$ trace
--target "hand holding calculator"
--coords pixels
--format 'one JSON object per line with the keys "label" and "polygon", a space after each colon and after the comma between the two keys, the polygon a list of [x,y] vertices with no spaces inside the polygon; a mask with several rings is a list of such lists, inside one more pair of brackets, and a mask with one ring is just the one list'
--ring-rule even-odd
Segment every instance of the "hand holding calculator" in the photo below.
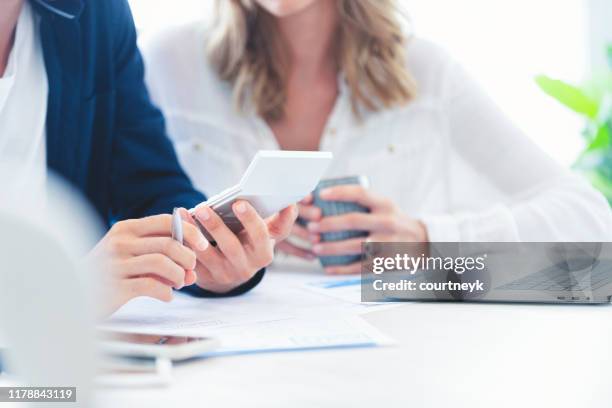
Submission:
{"label": "hand holding calculator", "polygon": [[[330,152],[288,151],[259,151],[255,156],[239,182],[239,183],[211,197],[200,205],[210,207],[220,216],[232,232],[239,233],[243,227],[231,208],[238,199],[248,201],[262,218],[269,217],[286,207],[299,201],[306,196],[313,190],[331,162],[333,156]],[[206,238],[212,241],[210,235],[194,216],[195,221]],[[190,212],[193,216],[195,209],[191,209]]]}
{"label": "hand holding calculator", "polygon": [[[249,281],[263,268],[269,265],[273,256],[275,242],[284,240],[293,225],[296,214],[290,206],[307,196],[317,183],[331,161],[331,153],[323,152],[261,151],[257,153],[238,184],[225,190],[190,210],[190,214],[184,214],[187,222],[198,227],[207,240],[203,239],[193,249],[197,259],[195,270],[195,282],[200,288],[219,293],[226,293]],[[181,214],[176,210],[173,219],[172,236],[176,242],[181,242]]]}

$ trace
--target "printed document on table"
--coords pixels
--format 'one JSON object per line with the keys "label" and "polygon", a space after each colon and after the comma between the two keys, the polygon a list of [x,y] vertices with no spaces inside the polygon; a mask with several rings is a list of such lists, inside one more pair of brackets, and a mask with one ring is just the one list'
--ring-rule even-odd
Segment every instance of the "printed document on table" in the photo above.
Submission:
{"label": "printed document on table", "polygon": [[233,327],[210,331],[210,335],[220,340],[220,347],[206,354],[205,356],[215,356],[269,352],[294,351],[299,351],[319,349],[367,347],[386,346],[396,344],[393,340],[368,323],[357,316],[340,319],[301,319],[297,318],[271,322]]}
{"label": "printed document on table", "polygon": [[269,269],[268,276],[273,285],[300,288],[311,293],[316,293],[353,306],[352,311],[359,314],[383,310],[400,306],[400,302],[361,302],[361,285],[362,283],[360,275],[325,275],[322,271],[318,271],[293,265],[293,269],[288,266],[284,265],[281,267],[277,266]]}
{"label": "printed document on table", "polygon": [[[174,301],[167,303],[147,298],[134,299],[101,324],[101,328],[121,331],[176,335],[210,336],[219,339],[222,345],[215,353],[227,354],[337,347],[359,347],[391,344],[391,340],[367,323],[356,317],[368,308],[357,301],[331,296],[308,287],[313,282],[340,282],[336,278],[310,274],[304,275],[272,270],[267,273],[263,282],[251,291],[241,296],[229,298],[198,298],[177,292]],[[323,291],[330,290],[324,287]]]}
{"label": "printed document on table", "polygon": [[339,317],[352,316],[376,309],[372,305],[360,302],[360,285],[353,282],[360,277],[330,277],[320,274],[270,270],[260,284],[251,291],[241,296],[228,298],[198,298],[175,291],[175,299],[168,304],[149,298],[134,299],[113,315],[103,326],[119,330],[136,332],[141,331],[153,332],[161,334],[193,329],[197,330],[266,322],[298,317],[304,318],[317,317]]}
{"label": "printed document on table", "polygon": [[103,329],[173,335],[199,336],[212,337],[220,341],[221,347],[206,355],[221,355],[264,352],[291,351],[326,348],[361,347],[370,347],[394,344],[392,340],[369,324],[353,314],[331,312],[324,314],[322,310],[315,313],[304,313],[300,316],[296,308],[284,310],[274,303],[269,306],[256,305],[252,309],[250,300],[242,302],[240,307],[234,302],[221,302],[232,306],[226,308],[221,304],[207,309],[214,301],[210,299],[197,299],[180,295],[173,302],[166,304],[150,299],[138,299],[128,304],[101,326]]}

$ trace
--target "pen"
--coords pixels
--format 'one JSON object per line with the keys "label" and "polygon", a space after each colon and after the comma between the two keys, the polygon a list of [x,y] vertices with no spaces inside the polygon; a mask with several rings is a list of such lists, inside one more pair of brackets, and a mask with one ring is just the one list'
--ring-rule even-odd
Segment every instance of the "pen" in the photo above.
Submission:
{"label": "pen", "polygon": [[171,230],[172,239],[178,242],[182,245],[184,241],[182,217],[181,217],[179,208],[174,208],[172,215],[172,225]]}

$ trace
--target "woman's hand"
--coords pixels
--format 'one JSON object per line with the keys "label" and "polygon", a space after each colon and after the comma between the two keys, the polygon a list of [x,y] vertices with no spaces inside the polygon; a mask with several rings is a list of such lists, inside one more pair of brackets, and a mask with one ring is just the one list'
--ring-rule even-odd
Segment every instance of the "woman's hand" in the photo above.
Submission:
{"label": "woman's hand", "polygon": [[102,280],[105,303],[103,313],[109,315],[131,299],[140,296],[147,296],[168,302],[172,299],[173,288],[178,289],[195,282],[196,253],[188,247],[196,249],[206,247],[208,243],[199,230],[189,223],[184,223],[184,236],[186,247],[171,239],[171,229],[172,217],[168,215],[160,215],[139,219],[122,221],[115,224],[88,256],[86,261],[103,268]]}
{"label": "woman's hand", "polygon": [[[233,212],[243,225],[244,229],[237,235],[232,232],[215,212],[204,206],[197,208],[194,215],[216,242],[216,246],[209,245],[202,249],[197,249],[196,282],[201,288],[220,293],[224,293],[248,281],[261,269],[269,265],[273,259],[275,242],[284,240],[289,234],[297,216],[297,210],[295,205],[288,207],[269,219],[265,220],[260,217],[252,206],[247,201],[239,201],[233,204]],[[183,210],[183,217],[193,223],[195,221]]]}
{"label": "woman's hand", "polygon": [[[368,231],[370,236],[333,242],[321,242],[318,236],[312,239],[313,244],[312,252],[318,256],[337,255],[352,255],[361,253],[361,245],[366,239],[371,242],[428,242],[427,229],[423,223],[404,214],[390,199],[380,196],[358,185],[347,185],[331,187],[320,192],[320,197],[325,200],[355,202],[369,208],[371,213],[349,213],[336,216],[324,217],[318,221],[313,221],[308,224],[307,228],[310,234],[318,234],[329,232],[355,230]],[[332,266],[325,268],[326,273],[333,274],[356,274],[361,272],[361,264],[357,262],[346,266]]]}
{"label": "woman's hand", "polygon": [[[304,259],[311,260],[315,259],[316,255],[309,248],[296,244],[296,240],[307,243],[318,242],[320,235],[311,233],[302,225],[295,223],[292,227],[290,237],[286,240],[278,243],[276,247],[281,252]],[[306,222],[316,222],[320,220],[322,216],[321,209],[312,204],[313,200],[312,193],[297,204],[299,217]]]}

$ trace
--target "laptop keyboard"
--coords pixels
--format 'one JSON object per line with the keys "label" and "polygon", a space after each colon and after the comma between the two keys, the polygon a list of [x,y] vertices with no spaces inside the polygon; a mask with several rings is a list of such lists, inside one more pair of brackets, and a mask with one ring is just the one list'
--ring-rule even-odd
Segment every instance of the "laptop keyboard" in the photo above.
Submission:
{"label": "laptop keyboard", "polygon": [[496,289],[511,290],[526,290],[549,291],[586,291],[595,290],[612,283],[612,264],[608,263],[602,264],[598,262],[593,267],[583,271],[569,272],[557,266],[546,269],[524,277],[499,287]]}

